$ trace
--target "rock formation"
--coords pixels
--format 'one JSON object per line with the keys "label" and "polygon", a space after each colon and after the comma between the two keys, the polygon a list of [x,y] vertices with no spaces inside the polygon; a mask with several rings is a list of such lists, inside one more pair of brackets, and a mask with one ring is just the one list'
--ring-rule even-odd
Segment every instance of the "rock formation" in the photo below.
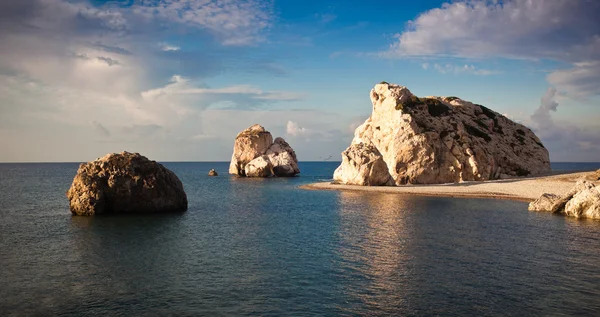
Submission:
{"label": "rock formation", "polygon": [[256,124],[239,133],[235,139],[234,148],[229,170],[229,174],[234,174],[239,176],[256,177],[268,177],[272,176],[285,177],[294,176],[299,173],[298,163],[296,155],[294,151],[284,139],[279,137],[273,141],[271,133],[265,130],[262,126]]}
{"label": "rock formation", "polygon": [[[534,133],[526,127],[514,122],[502,115],[483,106],[466,101],[456,97],[433,97],[419,98],[412,94],[406,87],[382,82],[371,89],[372,114],[363,124],[356,129],[350,148],[343,153],[346,158],[354,145],[363,144],[372,146],[380,153],[395,184],[426,184],[484,180],[541,174],[550,171],[550,165],[548,152]],[[345,159],[334,175],[334,181],[345,183],[356,175],[364,173],[343,164],[349,160]],[[362,169],[361,164],[355,164],[355,169]]]}
{"label": "rock formation", "polygon": [[119,154],[110,154],[91,162],[81,164],[70,188],[67,192],[71,213],[79,215],[87,215],[117,213],[144,213],[185,211],[188,205],[186,193],[181,182],[175,174],[160,164],[137,153],[123,152]]}
{"label": "rock formation", "polygon": [[581,180],[576,183],[574,188],[565,195],[561,196],[548,194],[544,194],[535,201],[529,204],[529,210],[534,211],[545,211],[580,218],[589,218],[600,219],[600,187],[586,180]]}
{"label": "rock formation", "polygon": [[335,171],[334,178],[337,182],[345,184],[368,186],[393,185],[394,181],[390,174],[381,154],[372,144],[358,143],[360,144],[353,144],[346,150],[342,154],[342,163]]}
{"label": "rock formation", "polygon": [[218,176],[218,174],[215,169],[211,169],[210,171],[209,169],[208,176]]}

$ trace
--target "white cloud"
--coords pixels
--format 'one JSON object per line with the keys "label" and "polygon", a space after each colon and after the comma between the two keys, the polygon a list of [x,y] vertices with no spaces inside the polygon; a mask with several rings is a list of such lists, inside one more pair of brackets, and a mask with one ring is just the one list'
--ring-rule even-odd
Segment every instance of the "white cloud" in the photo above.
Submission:
{"label": "white cloud", "polygon": [[288,121],[286,127],[286,133],[290,135],[298,137],[299,136],[308,137],[312,135],[314,133],[309,129],[305,128],[298,125],[298,123],[292,121]]}
{"label": "white cloud", "polygon": [[238,85],[219,88],[197,87],[187,79],[177,75],[174,75],[169,83],[163,87],[153,89],[142,92],[141,95],[145,100],[154,100],[163,96],[189,95],[204,96],[208,96],[221,95],[220,101],[228,99],[227,96],[237,95],[238,96],[245,96],[249,99],[260,100],[267,102],[282,101],[293,101],[302,99],[304,95],[296,92],[274,91],[263,91],[256,87],[248,85]]}
{"label": "white cloud", "polygon": [[167,43],[161,43],[159,44],[162,51],[169,52],[179,51],[181,49],[179,46],[171,45]]}
{"label": "white cloud", "polygon": [[560,90],[575,95],[599,95],[600,73],[597,68],[600,63],[600,21],[597,17],[600,7],[600,1],[576,0],[512,0],[500,1],[472,0],[447,3],[441,7],[424,12],[413,21],[409,22],[407,29],[395,36],[397,40],[381,55],[389,58],[422,57],[497,58],[520,59],[547,59],[566,63],[572,65],[571,69],[558,70],[548,75],[548,81]]}
{"label": "white cloud", "polygon": [[157,19],[188,26],[207,30],[221,39],[222,43],[226,45],[245,45],[254,44],[263,40],[261,33],[271,25],[272,13],[272,5],[270,1],[247,0],[156,0],[158,1],[138,3],[131,8],[134,13],[149,19]]}
{"label": "white cloud", "polygon": [[588,62],[575,63],[572,68],[554,71],[547,76],[548,82],[554,86],[576,97],[583,97],[595,95],[600,95],[600,60]]}
{"label": "white cloud", "polygon": [[[445,74],[451,73],[456,74],[461,74],[484,75],[493,75],[501,72],[483,69],[478,69],[473,65],[466,64],[462,65],[446,64],[441,64],[435,63],[432,68],[440,73]],[[427,70],[428,68],[423,67]]]}

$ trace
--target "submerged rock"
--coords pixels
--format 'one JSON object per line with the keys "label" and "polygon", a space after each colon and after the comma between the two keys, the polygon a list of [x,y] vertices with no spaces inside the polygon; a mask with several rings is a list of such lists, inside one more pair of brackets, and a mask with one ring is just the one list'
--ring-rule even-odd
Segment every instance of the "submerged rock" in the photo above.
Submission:
{"label": "submerged rock", "polygon": [[355,185],[370,186],[393,185],[394,182],[380,153],[372,144],[367,145],[363,143],[353,144],[346,150],[342,154],[342,164],[334,171],[334,180],[339,183]]}
{"label": "submerged rock", "polygon": [[137,153],[123,152],[119,154],[110,154],[91,162],[81,164],[70,188],[67,192],[71,213],[79,215],[89,215],[115,213],[145,213],[186,211],[188,204],[187,197],[181,182],[175,174],[160,164]]}
{"label": "submerged rock", "polygon": [[300,172],[297,159],[295,152],[287,142],[281,137],[276,138],[274,142],[271,133],[267,131],[261,126],[256,124],[239,133],[234,143],[234,148],[229,170],[229,174],[234,174],[239,176],[258,177],[268,177],[272,176],[285,177],[294,176]]}
{"label": "submerged rock", "polygon": [[211,169],[208,173],[208,176],[218,176],[218,174],[215,169]]}
{"label": "submerged rock", "polygon": [[[406,87],[383,82],[371,89],[372,114],[362,125],[357,128],[351,146],[358,144],[372,144],[380,153],[395,184],[428,184],[497,179],[519,176],[537,175],[550,171],[550,165],[548,153],[537,136],[528,128],[512,121],[504,116],[483,106],[466,101],[456,97],[432,97],[420,98],[412,94]],[[342,183],[353,177],[344,173],[356,174],[357,172],[344,167],[344,172],[336,173],[334,180]]]}
{"label": "submerged rock", "polygon": [[535,201],[529,204],[529,210],[534,211],[545,211],[580,218],[589,218],[600,219],[600,187],[586,180],[581,180],[576,183],[573,189],[563,196],[559,196],[550,194],[544,194]]}

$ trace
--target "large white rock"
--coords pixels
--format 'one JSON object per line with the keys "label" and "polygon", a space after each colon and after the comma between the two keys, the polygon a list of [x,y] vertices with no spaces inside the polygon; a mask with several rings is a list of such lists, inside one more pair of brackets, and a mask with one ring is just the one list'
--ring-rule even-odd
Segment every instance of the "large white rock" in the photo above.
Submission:
{"label": "large white rock", "polygon": [[360,144],[353,144],[346,150],[342,154],[342,164],[335,170],[333,178],[335,182],[346,184],[368,186],[393,185],[394,182],[382,157],[378,150],[371,144],[358,143]]}
{"label": "large white rock", "polygon": [[600,219],[600,187],[586,180],[580,180],[575,184],[574,188],[562,196],[558,196],[549,194],[543,194],[540,198],[529,205],[529,210],[534,211],[546,211],[579,218],[589,218]]}
{"label": "large white rock", "polygon": [[[256,124],[239,133],[235,140],[232,158],[229,169],[229,173],[240,176],[261,177],[268,177],[273,175],[281,177],[294,176],[300,172],[297,159],[295,152],[287,142],[283,138],[277,137],[274,142],[271,133],[267,131],[261,126]],[[257,159],[249,169],[246,166]],[[263,160],[269,162],[269,167],[265,166]],[[248,175],[247,170],[251,170],[251,175]],[[265,172],[268,169],[270,173]]]}
{"label": "large white rock", "polygon": [[406,87],[387,83],[377,84],[371,91],[372,114],[362,125],[357,128],[351,144],[373,144],[381,154],[396,185],[407,184],[450,183],[466,181],[495,179],[516,176],[536,175],[551,171],[548,152],[534,133],[526,127],[510,120],[504,116],[485,107],[454,97],[435,97],[419,98],[413,95]]}

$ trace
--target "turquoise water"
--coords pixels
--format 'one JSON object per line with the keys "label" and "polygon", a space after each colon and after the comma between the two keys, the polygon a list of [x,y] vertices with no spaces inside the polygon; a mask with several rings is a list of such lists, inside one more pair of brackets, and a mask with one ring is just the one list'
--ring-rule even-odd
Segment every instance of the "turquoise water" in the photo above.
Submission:
{"label": "turquoise water", "polygon": [[[243,179],[227,176],[227,163],[164,163],[181,178],[188,195],[189,211],[171,215],[71,217],[65,195],[79,164],[0,164],[0,313],[4,315],[188,315],[229,316],[252,315],[276,316],[377,315],[467,315],[486,316],[509,315],[600,315],[600,222],[569,219],[548,214],[527,212],[527,203],[503,200],[436,198],[387,194],[299,190],[298,185],[329,179],[338,163],[301,163],[302,176],[288,179]],[[213,167],[222,175],[212,178],[206,175]],[[572,164],[564,168],[575,171]],[[584,169],[600,168],[599,164]]]}

